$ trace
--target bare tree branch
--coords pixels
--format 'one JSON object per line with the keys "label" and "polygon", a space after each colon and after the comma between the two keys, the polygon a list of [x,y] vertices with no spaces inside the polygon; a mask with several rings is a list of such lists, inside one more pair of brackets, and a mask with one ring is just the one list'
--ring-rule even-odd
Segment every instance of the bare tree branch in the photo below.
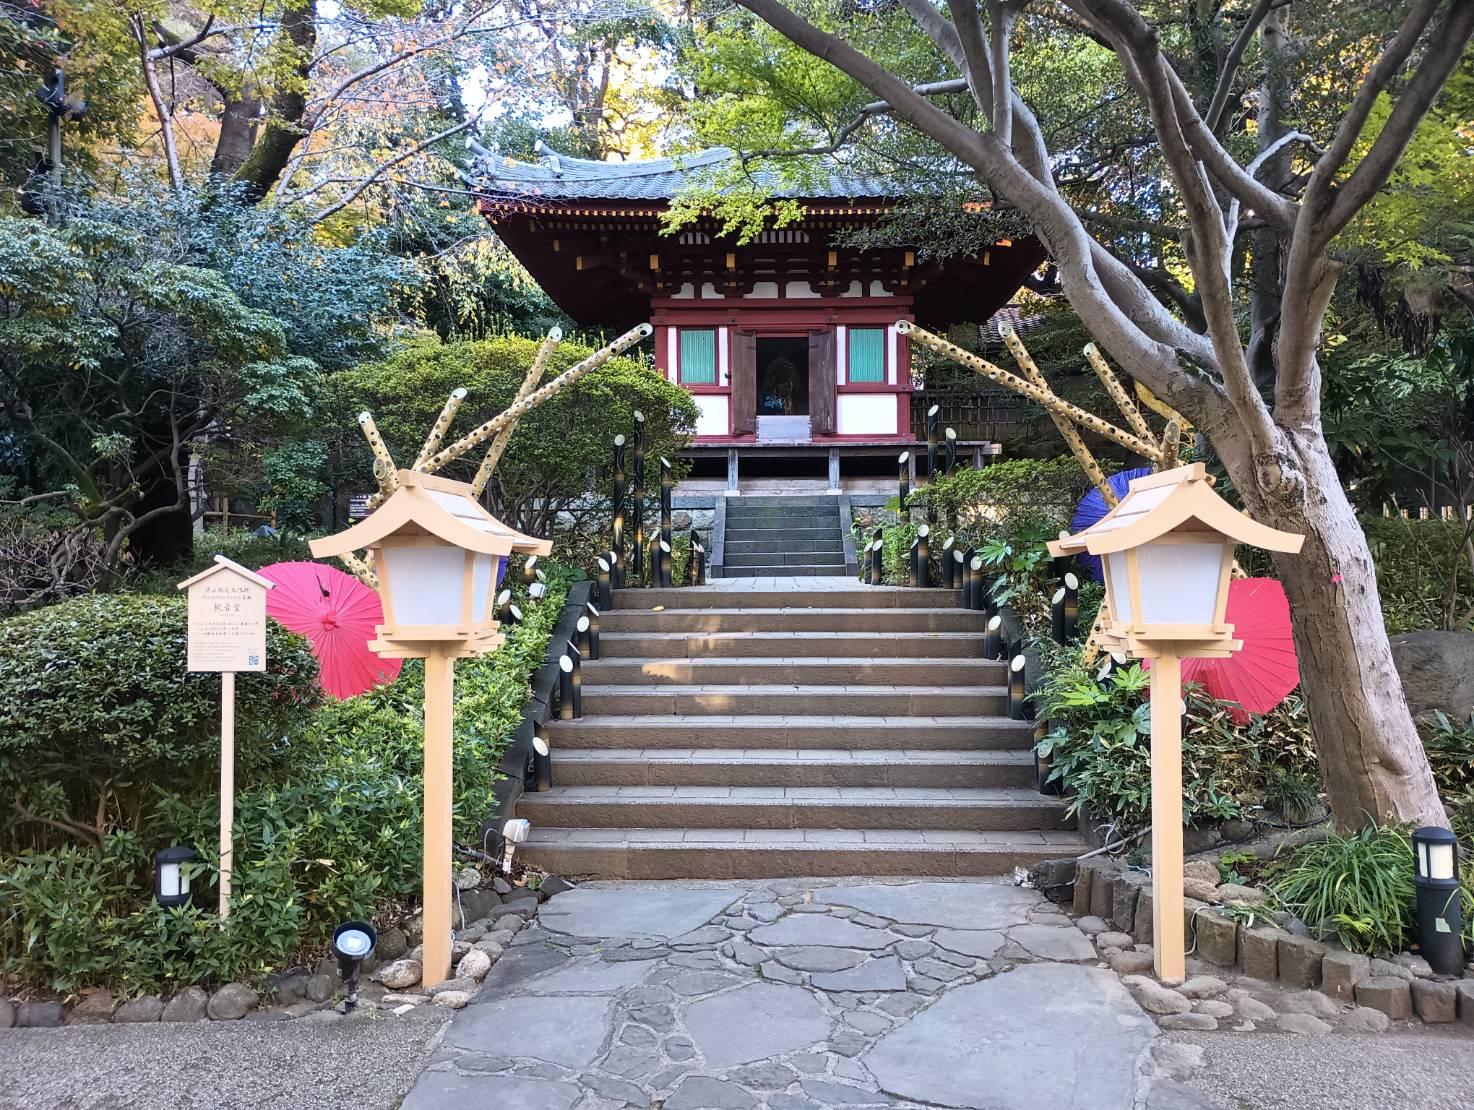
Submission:
{"label": "bare tree branch", "polygon": [[1224,115],[1244,54],[1259,28],[1275,4],[1277,0],[1257,0],[1255,7],[1250,13],[1225,58],[1218,82],[1203,121],[1210,131],[1217,135],[1222,124]]}

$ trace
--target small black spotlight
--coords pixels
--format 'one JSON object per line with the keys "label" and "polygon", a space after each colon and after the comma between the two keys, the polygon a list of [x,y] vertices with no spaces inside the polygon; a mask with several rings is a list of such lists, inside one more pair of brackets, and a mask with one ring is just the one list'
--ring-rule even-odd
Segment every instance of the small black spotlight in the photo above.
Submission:
{"label": "small black spotlight", "polygon": [[374,928],[368,923],[360,921],[345,921],[334,930],[332,946],[338,965],[338,973],[345,985],[344,1012],[350,1012],[356,1008],[358,1001],[358,980],[361,963],[372,954],[376,946],[377,938]]}
{"label": "small black spotlight", "polygon": [[1414,853],[1416,903],[1415,908],[1421,954],[1437,975],[1462,976],[1464,968],[1462,908],[1459,891],[1458,841],[1452,830],[1436,826],[1427,826],[1416,829],[1411,836]]}
{"label": "small black spotlight", "polygon": [[160,906],[173,907],[189,904],[192,896],[190,876],[186,873],[185,865],[197,858],[197,853],[189,847],[177,845],[162,849],[155,853],[154,897]]}

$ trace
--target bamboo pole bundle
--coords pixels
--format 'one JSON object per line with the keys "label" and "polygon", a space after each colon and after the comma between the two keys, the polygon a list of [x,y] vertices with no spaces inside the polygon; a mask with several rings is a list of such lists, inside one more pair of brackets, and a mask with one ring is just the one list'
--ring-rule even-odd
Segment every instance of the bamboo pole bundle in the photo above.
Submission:
{"label": "bamboo pole bundle", "polygon": [[898,331],[993,381],[1042,405],[1052,413],[1056,413],[1154,462],[1159,458],[1160,452],[1156,444],[1124,431],[1095,415],[1054,395],[1051,391],[1017,376],[953,344],[909,321],[901,320],[896,325]]}
{"label": "bamboo pole bundle", "polygon": [[1135,434],[1145,439],[1153,438],[1150,427],[1136,405],[1131,399],[1112,370],[1103,358],[1095,344],[1091,343],[1085,346],[1083,352],[1087,360],[1109,395],[1120,410]]}
{"label": "bamboo pole bundle", "polygon": [[449,397],[410,469],[419,470],[435,451],[444,437],[457,411],[467,394],[467,390],[462,387],[454,390]]}
{"label": "bamboo pole bundle", "polygon": [[[562,338],[561,328],[553,327],[542,341],[532,363],[513,401],[514,405],[526,399],[537,387],[545,372],[547,363]],[[472,495],[479,499],[508,445],[516,424],[504,428],[496,434],[472,482]]]}
{"label": "bamboo pole bundle", "polygon": [[634,328],[513,405],[499,415],[489,420],[440,451],[424,464],[423,473],[432,473],[477,447],[505,428],[514,425],[522,417],[565,388],[648,336],[654,330],[647,322]]}
{"label": "bamboo pole bundle", "polygon": [[340,560],[356,578],[375,591],[379,590],[379,581],[369,564],[354,553],[350,552],[340,556]]}
{"label": "bamboo pole bundle", "polygon": [[397,468],[378,430],[371,414],[366,411],[360,413],[358,418],[360,426],[374,456],[373,473],[379,485],[379,492],[370,499],[368,506],[370,511],[398,489]]}

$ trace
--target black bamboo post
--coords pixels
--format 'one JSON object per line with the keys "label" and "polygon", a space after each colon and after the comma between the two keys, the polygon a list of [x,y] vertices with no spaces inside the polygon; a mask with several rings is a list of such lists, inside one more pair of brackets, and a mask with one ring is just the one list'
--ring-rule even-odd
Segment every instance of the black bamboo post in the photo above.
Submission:
{"label": "black bamboo post", "polygon": [[646,539],[644,525],[644,515],[646,495],[645,478],[644,414],[637,410],[634,414],[634,456],[635,478],[633,503],[634,555],[632,574],[636,583],[650,584],[651,575],[647,577],[643,565],[646,552]]}
{"label": "black bamboo post", "polygon": [[972,562],[975,557],[975,549],[970,547],[963,552],[962,564],[958,569],[959,578],[956,584],[961,591],[961,603],[963,608],[969,609],[973,608],[972,594],[974,573],[972,569]]}
{"label": "black bamboo post", "polygon": [[534,555],[529,555],[524,563],[522,571],[522,580],[525,585],[530,586],[536,581],[538,556]]}
{"label": "black bamboo post", "polygon": [[924,524],[918,528],[917,539],[917,557],[916,561],[918,582],[919,588],[928,588],[930,584],[930,567],[929,526]]}
{"label": "black bamboo post", "polygon": [[625,506],[627,497],[625,465],[626,436],[615,435],[613,446],[612,536],[612,548],[618,558],[613,567],[612,587],[623,588]]}
{"label": "black bamboo post", "polygon": [[947,427],[944,432],[945,444],[945,457],[943,473],[948,476],[955,472],[957,452],[957,434],[955,428]]}
{"label": "black bamboo post", "polygon": [[535,792],[545,792],[551,789],[553,783],[551,745],[543,725],[534,725],[533,750],[533,785]]}
{"label": "black bamboo post", "polygon": [[883,557],[884,537],[882,528],[876,528],[873,535],[870,563],[870,581],[873,586],[881,586],[884,581],[884,561]]}
{"label": "black bamboo post", "polygon": [[495,607],[496,619],[501,623],[507,623],[507,614],[508,608],[511,602],[512,594],[510,589],[504,589],[497,596],[495,602]]}
{"label": "black bamboo post", "polygon": [[910,494],[910,484],[908,466],[910,455],[909,450],[901,453],[898,459],[898,480],[900,511],[904,516],[907,509],[907,504]]}
{"label": "black bamboo post", "polygon": [[663,588],[669,589],[673,586],[672,573],[673,565],[671,544],[662,539],[657,541],[657,550],[659,565],[659,585]]}
{"label": "black bamboo post", "polygon": [[670,462],[663,455],[659,461],[659,489],[660,535],[662,542],[669,547],[673,544],[672,527],[673,497],[673,476]]}
{"label": "black bamboo post", "polygon": [[940,406],[934,404],[926,412],[927,469],[928,483],[934,483],[938,477],[938,435]]}
{"label": "black bamboo post", "polygon": [[985,659],[994,660],[1002,658],[1003,654],[1002,631],[1002,616],[995,615],[988,620],[983,641],[983,654]]}
{"label": "black bamboo post", "polygon": [[515,626],[520,624],[523,619],[523,614],[519,606],[514,603],[509,602],[505,609],[505,613],[500,623],[507,626]]}
{"label": "black bamboo post", "polygon": [[692,586],[700,586],[705,584],[706,569],[705,560],[705,550],[699,531],[693,527],[690,534],[691,552],[689,570],[689,579]]}
{"label": "black bamboo post", "polygon": [[600,607],[607,609],[612,605],[611,565],[607,557],[601,556],[596,559],[596,580]]}
{"label": "black bamboo post", "polygon": [[1027,718],[1027,701],[1025,681],[1026,660],[1022,652],[1010,656],[1007,693],[1008,716],[1015,720],[1023,720]]}
{"label": "black bamboo post", "polygon": [[577,645],[582,656],[586,658],[593,658],[592,639],[592,618],[586,613],[579,616],[576,625]]}
{"label": "black bamboo post", "polygon": [[590,601],[586,605],[587,615],[591,621],[589,639],[590,648],[587,658],[594,660],[600,659],[600,640],[599,636],[600,610]]}
{"label": "black bamboo post", "polygon": [[966,563],[964,551],[955,547],[951,554],[951,562],[953,566],[952,589],[961,590],[964,586],[966,571]]}
{"label": "black bamboo post", "polygon": [[1078,620],[1078,580],[1073,573],[1065,573],[1064,582],[1055,593],[1051,602],[1052,635],[1056,642],[1065,644],[1075,636]]}
{"label": "black bamboo post", "polygon": [[575,719],[583,718],[582,704],[582,676],[581,671],[582,655],[575,642],[575,638],[570,638],[566,645],[566,656],[571,659],[573,665],[572,680],[573,713]]}
{"label": "black bamboo post", "polygon": [[572,656],[565,652],[559,659],[558,706],[558,719],[563,720],[575,720],[575,687],[574,683],[575,665]]}
{"label": "black bamboo post", "polygon": [[971,595],[968,608],[982,612],[985,608],[985,590],[983,576],[983,560],[982,556],[975,555],[969,565],[971,576]]}
{"label": "black bamboo post", "polygon": [[955,537],[948,537],[943,546],[941,554],[942,587],[949,590],[954,588],[955,579],[954,552]]}
{"label": "black bamboo post", "polygon": [[919,538],[914,538],[908,550],[908,585],[912,588],[916,588],[919,583],[919,570],[918,566]]}

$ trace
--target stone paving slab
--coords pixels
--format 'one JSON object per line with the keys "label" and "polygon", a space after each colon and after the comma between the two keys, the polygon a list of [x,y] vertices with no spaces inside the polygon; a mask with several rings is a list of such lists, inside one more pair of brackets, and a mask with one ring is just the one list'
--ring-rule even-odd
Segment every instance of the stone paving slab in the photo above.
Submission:
{"label": "stone paving slab", "polygon": [[518,937],[497,968],[510,961],[527,970],[491,983],[453,1022],[405,1109],[620,1110],[661,1106],[666,1110],[810,1110],[850,1106],[986,1108],[990,1110],[1133,1110],[1149,1090],[1158,1110],[1189,1106],[1159,1084],[1148,1050],[1161,1035],[1110,971],[1076,963],[1091,946],[1083,934],[1037,892],[994,881],[947,882],[773,879],[732,882],[593,883],[556,896]]}

